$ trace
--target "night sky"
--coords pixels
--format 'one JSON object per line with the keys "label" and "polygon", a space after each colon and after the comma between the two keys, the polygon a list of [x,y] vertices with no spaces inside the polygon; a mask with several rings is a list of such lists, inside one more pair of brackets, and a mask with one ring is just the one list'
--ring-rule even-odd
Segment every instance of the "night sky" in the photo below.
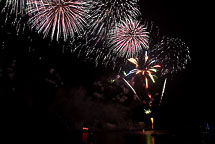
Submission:
{"label": "night sky", "polygon": [[[7,84],[1,82],[1,111],[3,111],[4,123],[2,123],[9,134],[12,130],[15,137],[21,128],[25,131],[24,135],[28,135],[29,138],[37,138],[27,132],[39,131],[44,128],[49,129],[54,126],[58,131],[51,133],[55,135],[66,132],[57,118],[46,111],[48,105],[54,101],[56,90],[52,85],[59,87],[63,87],[68,90],[60,93],[68,93],[69,89],[78,89],[81,87],[86,87],[86,90],[95,81],[109,76],[113,73],[109,68],[99,67],[95,67],[95,64],[91,61],[84,60],[76,57],[76,53],[69,53],[69,49],[65,48],[62,44],[54,41],[50,43],[48,39],[44,39],[35,33],[26,32],[25,34],[16,35],[16,30],[9,25],[4,25],[4,17],[1,13],[0,22],[1,26],[0,33],[0,67],[6,72],[15,74],[16,80],[11,82],[4,79]],[[197,71],[192,68],[198,67],[197,61],[199,52],[195,51],[202,46],[195,44],[193,31],[195,27],[193,23],[195,15],[194,4],[183,0],[179,1],[163,0],[158,1],[154,0],[140,0],[140,7],[143,17],[148,20],[155,22],[159,27],[162,34],[172,37],[177,37],[183,40],[189,46],[192,60],[188,63],[187,68],[168,80],[165,93],[162,104],[158,112],[159,120],[159,127],[162,129],[169,129],[177,133],[187,130],[185,133],[194,132],[194,128],[198,122],[195,116],[200,117],[200,121],[207,121],[212,118],[209,112],[205,113],[209,106],[207,105],[209,92],[207,90],[208,81],[204,84],[202,84],[207,76],[203,76],[204,69]],[[40,81],[41,78],[46,79],[54,79],[57,84],[45,84]],[[8,67],[13,67],[14,62],[16,66],[15,70],[8,70]],[[57,73],[54,73],[54,78],[50,74],[53,69]],[[198,101],[200,94],[202,98],[199,106]],[[15,87],[15,94],[9,89]],[[68,113],[66,108],[60,113]],[[51,132],[51,129],[41,133]]]}
{"label": "night sky", "polygon": [[167,125],[174,127],[179,130],[184,129],[189,129],[189,130],[193,129],[197,122],[196,117],[196,113],[198,113],[197,103],[199,94],[196,90],[196,80],[194,80],[196,75],[193,69],[195,65],[196,56],[197,52],[196,51],[200,46],[194,47],[194,36],[193,32],[196,26],[193,24],[195,17],[195,4],[191,2],[185,1],[163,1],[156,2],[158,1],[147,1],[142,3],[141,6],[143,15],[152,20],[156,22],[159,26],[162,32],[169,36],[182,38],[189,46],[191,51],[191,57],[192,59],[186,70],[184,70],[177,75],[171,82],[167,83],[167,94],[164,98],[164,103],[162,113],[163,122]]}

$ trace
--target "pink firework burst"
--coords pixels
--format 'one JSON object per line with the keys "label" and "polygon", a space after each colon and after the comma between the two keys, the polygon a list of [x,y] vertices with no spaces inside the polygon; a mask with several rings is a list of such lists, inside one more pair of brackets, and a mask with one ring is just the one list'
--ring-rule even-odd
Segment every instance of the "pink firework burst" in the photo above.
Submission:
{"label": "pink firework burst", "polygon": [[110,33],[109,37],[110,41],[109,44],[113,51],[123,57],[125,57],[124,56],[128,58],[130,57],[134,57],[138,55],[140,51],[144,49],[148,49],[148,44],[149,34],[146,30],[147,28],[143,25],[139,24],[141,23],[136,20],[132,20],[128,19],[125,21],[124,21],[116,26]]}
{"label": "pink firework burst", "polygon": [[62,36],[65,42],[69,37],[74,37],[75,35],[76,34],[81,35],[87,23],[85,18],[87,14],[87,10],[85,6],[86,2],[82,0],[75,0],[77,1],[69,0],[29,0],[28,3],[28,7],[29,7],[28,11],[27,11],[30,17],[29,22],[29,24],[33,30],[34,27],[38,33],[43,33],[44,37],[46,37],[50,35],[52,40],[56,37],[57,42]]}

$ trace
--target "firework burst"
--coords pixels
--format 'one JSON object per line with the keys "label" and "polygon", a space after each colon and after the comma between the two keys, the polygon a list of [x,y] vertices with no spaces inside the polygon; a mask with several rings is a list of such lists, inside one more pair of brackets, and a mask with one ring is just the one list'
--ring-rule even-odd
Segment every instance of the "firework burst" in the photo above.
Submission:
{"label": "firework burst", "polygon": [[138,56],[139,52],[144,49],[148,49],[148,44],[149,34],[146,30],[146,26],[145,28],[143,24],[142,26],[139,21],[129,19],[125,21],[124,21],[116,26],[112,31],[110,34],[110,44],[111,50],[112,48],[114,52],[123,57],[133,57]]}
{"label": "firework burst", "polygon": [[162,38],[154,47],[152,51],[152,53],[156,58],[162,66],[162,70],[161,71],[163,76],[169,73],[169,74],[173,74],[176,73],[181,70],[186,68],[186,64],[187,65],[189,60],[191,60],[190,55],[189,47],[180,39],[178,38],[162,37]]}
{"label": "firework burst", "polygon": [[32,29],[35,28],[38,33],[43,33],[44,37],[47,37],[50,33],[51,37],[51,40],[53,40],[55,36],[57,41],[62,37],[65,42],[69,37],[73,38],[76,34],[79,36],[83,34],[84,30],[84,29],[87,24],[85,17],[87,16],[87,13],[86,2],[79,0],[74,1],[70,0],[41,0],[37,1],[29,1],[28,6],[30,6],[28,13],[30,17],[29,21],[28,22]]}
{"label": "firework burst", "polygon": [[107,56],[107,52],[109,55],[109,49],[107,48],[108,40],[108,34],[113,27],[118,23],[123,20],[131,18],[136,19],[139,15],[140,17],[140,12],[138,8],[138,3],[137,5],[138,0],[93,0],[89,5],[89,17],[86,18],[89,22],[89,26],[86,33],[85,38],[86,36],[86,44],[83,46],[87,48],[85,52],[87,56],[91,59],[93,58],[96,53],[96,61],[100,60],[103,63],[108,60],[113,61],[111,60],[111,56]]}
{"label": "firework burst", "polygon": [[[139,16],[141,15],[137,4],[138,0],[92,0],[94,1],[89,1],[88,5],[89,7],[89,14],[87,18],[87,20],[89,23],[88,27],[81,43],[75,46],[76,47],[71,51],[73,52],[77,51],[78,55],[82,55],[85,59],[89,60],[95,63],[96,66],[100,65],[101,67],[105,66],[105,67],[109,66],[114,69],[121,69],[120,62],[124,62],[128,60],[127,59],[119,57],[117,54],[113,53],[108,44],[109,42],[109,34],[110,32],[116,24],[123,20],[131,18],[135,19]],[[74,47],[72,44],[71,43],[71,47]]]}
{"label": "firework burst", "polygon": [[[129,58],[128,61],[136,68],[132,68],[127,74],[124,72],[124,75],[126,79],[130,79],[129,81],[126,81],[123,79],[126,83],[132,90],[135,95],[138,96],[136,91],[135,90],[135,89],[140,90],[141,96],[144,93],[148,96],[142,99],[146,99],[143,101],[139,98],[140,101],[144,103],[148,102],[148,106],[151,107],[153,101],[152,94],[150,94],[150,91],[149,86],[151,82],[155,83],[156,74],[161,67],[157,62],[157,60],[152,58],[148,56],[148,51],[145,51],[145,55],[141,55],[137,58]],[[142,83],[145,88],[144,91],[142,91],[143,89],[139,87],[140,85],[141,87]],[[130,84],[129,82],[130,80]],[[131,79],[130,78],[131,76]]]}
{"label": "firework burst", "polygon": [[88,35],[99,36],[99,38],[104,37],[111,29],[114,25],[120,21],[130,18],[136,18],[141,15],[137,4],[138,0],[96,0],[91,3],[89,14],[90,12],[90,17],[88,17],[88,19],[90,23],[89,28]]}
{"label": "firework burst", "polygon": [[148,89],[149,87],[149,78],[154,84],[155,82],[155,78],[154,80],[155,75],[154,74],[159,70],[157,69],[162,67],[158,64],[157,65],[157,60],[153,59],[154,58],[149,58],[147,51],[145,51],[144,61],[143,59],[141,62],[141,59],[135,58],[129,58],[128,61],[133,64],[134,64],[136,68],[131,70],[130,70],[128,74],[126,74],[126,77],[132,74],[139,75],[139,74],[143,76],[144,76],[145,80],[145,88]]}

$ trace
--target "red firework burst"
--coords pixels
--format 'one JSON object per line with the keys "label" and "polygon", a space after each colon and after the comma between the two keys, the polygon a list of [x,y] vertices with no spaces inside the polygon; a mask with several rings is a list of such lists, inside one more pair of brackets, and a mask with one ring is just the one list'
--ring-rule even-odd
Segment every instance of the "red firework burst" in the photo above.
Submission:
{"label": "red firework burst", "polygon": [[64,37],[63,38],[65,42],[67,40],[69,36],[73,38],[76,32],[79,35],[83,32],[84,28],[87,23],[85,19],[87,12],[85,5],[85,2],[81,0],[71,1],[73,0],[37,0],[39,1],[33,0],[29,0],[28,5],[29,9],[28,10],[29,17],[30,15],[29,23],[31,26],[31,28],[35,28],[38,33],[43,33],[44,37],[47,37],[50,33],[51,35],[51,39],[53,40],[55,36],[57,41],[58,41],[60,37]]}
{"label": "red firework burst", "polygon": [[148,49],[148,42],[149,36],[145,26],[140,24],[141,23],[135,20],[134,20],[126,19],[128,20],[124,21],[116,26],[111,32],[109,37],[110,39],[110,46],[113,50],[115,52],[121,56],[124,57],[124,56],[128,58],[129,57],[133,57],[137,56],[142,49]]}

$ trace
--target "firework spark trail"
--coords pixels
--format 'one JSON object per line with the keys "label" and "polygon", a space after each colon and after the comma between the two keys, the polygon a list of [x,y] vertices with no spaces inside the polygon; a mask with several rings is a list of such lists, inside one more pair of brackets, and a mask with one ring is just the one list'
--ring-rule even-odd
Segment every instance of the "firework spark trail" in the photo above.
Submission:
{"label": "firework spark trail", "polygon": [[[27,0],[4,0],[6,1],[2,1],[2,2],[4,5],[1,11],[0,12],[5,14],[4,18],[4,22],[7,23],[8,23],[15,27],[16,29],[17,34],[21,33],[19,32],[24,32],[24,31],[26,27],[26,13],[25,9],[26,11],[26,6]],[[1,4],[1,0],[0,2]]]}
{"label": "firework spark trail", "polygon": [[68,0],[42,0],[38,1],[29,1],[28,6],[30,6],[28,13],[30,17],[28,24],[30,25],[32,29],[35,28],[38,33],[43,33],[45,39],[50,33],[51,35],[51,40],[53,40],[55,36],[57,41],[62,37],[65,42],[69,37],[72,38],[77,34],[80,36],[83,32],[87,23],[86,19],[87,13],[86,2],[79,0],[74,1]]}
{"label": "firework spark trail", "polygon": [[148,89],[149,87],[148,80],[149,79],[145,77],[145,88]]}
{"label": "firework spark trail", "polygon": [[162,92],[159,104],[159,108],[160,107],[162,100],[165,90],[167,79],[166,77],[163,85],[163,87]]}
{"label": "firework spark trail", "polygon": [[132,69],[134,70],[129,71],[129,73],[124,76],[126,77],[132,74],[137,72],[137,69]]}
{"label": "firework spark trail", "polygon": [[15,14],[15,16],[18,16],[19,14],[23,15],[25,12],[26,4],[26,0],[6,0],[5,3],[5,5],[3,9],[2,8],[2,12],[8,12],[10,14]]}
{"label": "firework spark trail", "polygon": [[111,32],[109,35],[109,47],[116,53],[122,57],[128,57],[126,58],[138,56],[139,53],[144,49],[148,49],[148,44],[149,34],[146,30],[146,28],[145,26],[140,24],[138,21],[130,19],[126,19],[126,21],[124,21],[116,25],[116,27],[111,30]]}
{"label": "firework spark trail", "polygon": [[137,99],[142,103],[142,102],[134,89],[128,82],[129,81],[127,81],[123,78],[122,78],[126,84],[130,87],[134,94]]}
{"label": "firework spark trail", "polygon": [[153,46],[157,43],[161,36],[160,34],[160,30],[159,27],[154,23],[156,22],[149,21],[145,21],[144,24],[147,29],[147,30],[149,33],[149,41],[148,39],[149,43],[148,41],[150,49],[154,47]]}

